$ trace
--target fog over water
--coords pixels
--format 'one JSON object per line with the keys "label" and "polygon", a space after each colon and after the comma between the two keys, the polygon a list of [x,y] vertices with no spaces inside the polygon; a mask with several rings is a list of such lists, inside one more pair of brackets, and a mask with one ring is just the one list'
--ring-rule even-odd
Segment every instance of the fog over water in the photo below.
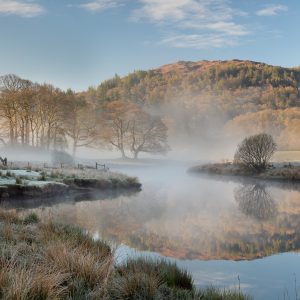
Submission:
{"label": "fog over water", "polygon": [[238,275],[241,281],[241,288],[258,299],[283,299],[287,289],[291,299],[294,295],[294,278],[300,278],[300,264],[299,255],[294,253],[300,249],[300,190],[295,186],[284,186],[266,182],[226,180],[217,177],[195,176],[187,173],[188,167],[196,163],[161,161],[143,162],[136,164],[122,164],[112,161],[108,164],[113,171],[118,171],[138,177],[143,186],[141,192],[125,194],[110,193],[99,195],[95,198],[82,197],[76,199],[68,198],[42,201],[36,200],[25,203],[19,201],[9,202],[11,206],[27,211],[34,211],[43,217],[49,217],[53,219],[80,225],[96,237],[100,237],[118,246],[116,254],[118,261],[132,255],[164,256],[177,261],[180,266],[188,269],[193,274],[196,286],[215,284],[220,287],[238,287]]}

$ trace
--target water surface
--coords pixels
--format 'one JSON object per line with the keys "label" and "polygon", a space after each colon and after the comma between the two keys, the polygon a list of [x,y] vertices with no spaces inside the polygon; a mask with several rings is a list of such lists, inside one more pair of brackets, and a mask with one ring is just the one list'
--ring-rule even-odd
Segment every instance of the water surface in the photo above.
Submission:
{"label": "water surface", "polygon": [[166,164],[161,166],[129,167],[112,166],[128,174],[138,176],[143,185],[142,192],[121,194],[113,193],[104,194],[95,198],[82,197],[77,199],[60,199],[45,201],[34,200],[25,203],[18,201],[10,202],[10,206],[19,207],[26,211],[35,211],[40,215],[80,225],[85,228],[96,237],[100,237],[120,246],[117,252],[118,259],[122,260],[131,255],[163,256],[176,260],[178,264],[192,272],[196,285],[201,286],[213,284],[222,287],[237,287],[239,276],[241,288],[253,295],[255,299],[295,299],[298,288],[297,278],[300,285],[300,258],[297,253],[300,248],[300,193],[297,186],[277,184],[245,180],[226,180],[221,178],[189,175],[186,171],[187,166],[182,164]]}

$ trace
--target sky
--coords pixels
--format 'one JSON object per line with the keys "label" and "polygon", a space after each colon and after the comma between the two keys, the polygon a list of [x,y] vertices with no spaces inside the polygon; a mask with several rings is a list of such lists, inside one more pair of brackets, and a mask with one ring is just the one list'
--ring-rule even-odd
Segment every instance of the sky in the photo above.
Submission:
{"label": "sky", "polygon": [[135,70],[146,70],[183,60],[189,61],[210,60],[245,59],[288,67],[300,65],[300,0],[294,0],[161,0],[0,0],[0,75],[12,73],[39,83],[47,82],[63,89],[71,88],[76,91],[86,90],[90,86],[96,86],[101,82],[112,77],[116,74],[123,76]]}

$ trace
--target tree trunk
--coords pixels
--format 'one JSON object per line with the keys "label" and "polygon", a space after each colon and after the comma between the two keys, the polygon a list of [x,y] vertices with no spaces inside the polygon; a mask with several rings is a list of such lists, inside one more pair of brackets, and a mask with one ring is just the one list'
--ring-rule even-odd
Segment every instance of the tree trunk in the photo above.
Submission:
{"label": "tree trunk", "polygon": [[134,159],[137,160],[138,158],[139,151],[135,151],[134,154]]}
{"label": "tree trunk", "polygon": [[121,149],[120,150],[122,155],[122,159],[127,159],[127,157],[123,148]]}
{"label": "tree trunk", "polygon": [[73,144],[72,154],[73,158],[75,158],[77,147],[75,140]]}

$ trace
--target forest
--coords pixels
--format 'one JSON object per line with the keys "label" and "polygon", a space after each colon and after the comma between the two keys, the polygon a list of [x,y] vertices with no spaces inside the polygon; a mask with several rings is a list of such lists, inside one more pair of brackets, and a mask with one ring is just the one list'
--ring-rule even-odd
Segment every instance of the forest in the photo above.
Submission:
{"label": "forest", "polygon": [[123,158],[129,157],[138,158],[140,153],[165,154],[180,143],[201,145],[208,144],[218,145],[224,141],[229,142],[238,140],[246,135],[264,132],[272,134],[281,150],[300,150],[300,141],[297,135],[300,129],[300,68],[284,68],[256,62],[234,60],[224,61],[179,62],[147,71],[136,71],[124,77],[117,76],[83,92],[63,91],[48,84],[38,84],[14,75],[2,76],[0,82],[0,132],[1,142],[5,145],[18,145],[51,149],[67,149],[75,156],[78,148],[83,147],[114,149],[119,151]]}

